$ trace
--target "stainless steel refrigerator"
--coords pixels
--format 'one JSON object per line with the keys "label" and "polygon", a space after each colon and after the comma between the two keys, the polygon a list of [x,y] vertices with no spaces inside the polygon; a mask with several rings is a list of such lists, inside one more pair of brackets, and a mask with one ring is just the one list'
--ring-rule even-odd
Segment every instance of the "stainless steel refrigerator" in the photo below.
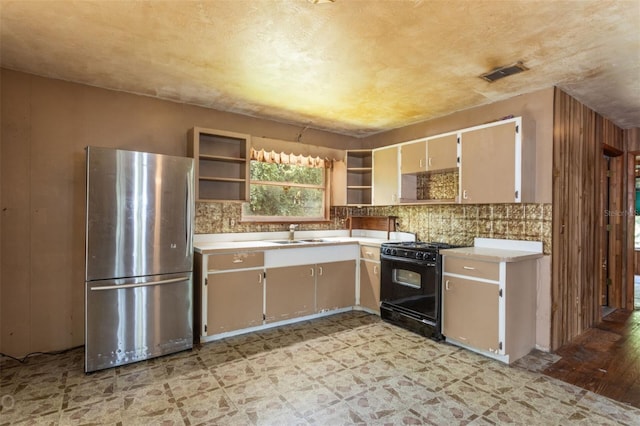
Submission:
{"label": "stainless steel refrigerator", "polygon": [[85,371],[89,372],[134,362],[192,348],[193,342],[193,279],[192,275],[193,263],[194,179],[193,160],[188,158],[96,147],[86,147],[86,264],[85,287]]}

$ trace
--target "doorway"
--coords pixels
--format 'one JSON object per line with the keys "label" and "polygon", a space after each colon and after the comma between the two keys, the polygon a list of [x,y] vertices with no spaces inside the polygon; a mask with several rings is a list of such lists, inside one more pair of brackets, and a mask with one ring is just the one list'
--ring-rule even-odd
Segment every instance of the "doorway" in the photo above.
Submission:
{"label": "doorway", "polygon": [[634,278],[633,291],[633,310],[640,310],[640,155],[634,155],[633,185],[634,215],[634,241],[633,246],[634,250],[633,263]]}
{"label": "doorway", "polygon": [[628,215],[625,210],[623,193],[624,175],[624,157],[623,152],[603,143],[603,149],[600,159],[600,176],[599,189],[601,211],[600,220],[600,232],[598,236],[599,264],[600,276],[598,282],[597,296],[600,303],[601,318],[605,317],[616,309],[623,308],[623,269],[624,250],[626,239],[624,233],[625,223]]}

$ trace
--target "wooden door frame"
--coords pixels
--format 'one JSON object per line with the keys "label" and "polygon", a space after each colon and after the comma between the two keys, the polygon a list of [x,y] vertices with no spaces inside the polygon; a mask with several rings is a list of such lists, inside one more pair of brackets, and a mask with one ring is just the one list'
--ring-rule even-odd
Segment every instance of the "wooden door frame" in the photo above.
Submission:
{"label": "wooden door frame", "polygon": [[[614,308],[623,308],[624,304],[625,258],[626,234],[625,230],[628,214],[625,208],[624,185],[626,179],[625,172],[625,159],[624,152],[609,145],[602,143],[602,154],[610,157],[609,164],[610,175],[608,181],[609,198],[607,208],[611,211],[602,213],[609,215],[610,230],[608,234],[608,241],[602,241],[600,247],[608,243],[608,273],[611,283],[608,294],[608,306]],[[603,187],[599,191],[603,193]]]}
{"label": "wooden door frame", "polygon": [[626,265],[624,276],[624,290],[623,288],[624,301],[623,308],[629,310],[634,310],[634,286],[635,264],[635,243],[634,239],[635,219],[635,157],[640,155],[640,151],[630,151],[625,154],[626,159],[625,164],[626,173],[625,180],[626,188],[625,192],[626,210],[627,214],[625,223],[626,251]]}

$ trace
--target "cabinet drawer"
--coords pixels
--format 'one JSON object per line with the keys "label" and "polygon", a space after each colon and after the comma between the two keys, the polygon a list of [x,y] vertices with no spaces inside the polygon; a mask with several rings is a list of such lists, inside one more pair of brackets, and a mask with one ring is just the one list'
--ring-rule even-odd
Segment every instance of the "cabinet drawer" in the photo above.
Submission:
{"label": "cabinet drawer", "polygon": [[361,246],[360,249],[360,257],[363,259],[374,260],[379,261],[380,259],[380,249],[379,247],[369,246]]}
{"label": "cabinet drawer", "polygon": [[208,271],[251,268],[264,266],[264,252],[240,252],[238,253],[234,253],[214,255],[208,255]]}
{"label": "cabinet drawer", "polygon": [[495,281],[499,281],[499,263],[489,262],[456,257],[445,256],[444,261],[444,273],[464,275],[472,277],[486,279]]}

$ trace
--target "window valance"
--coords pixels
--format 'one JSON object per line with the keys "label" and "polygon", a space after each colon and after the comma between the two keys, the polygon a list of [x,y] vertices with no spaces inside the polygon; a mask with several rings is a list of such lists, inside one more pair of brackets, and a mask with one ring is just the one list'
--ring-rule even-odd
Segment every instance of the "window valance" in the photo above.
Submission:
{"label": "window valance", "polygon": [[268,151],[263,149],[257,150],[251,147],[250,156],[250,160],[258,161],[267,163],[286,164],[318,168],[331,168],[333,162],[327,158],[323,158],[310,156],[298,155],[292,153],[290,154],[283,152]]}

